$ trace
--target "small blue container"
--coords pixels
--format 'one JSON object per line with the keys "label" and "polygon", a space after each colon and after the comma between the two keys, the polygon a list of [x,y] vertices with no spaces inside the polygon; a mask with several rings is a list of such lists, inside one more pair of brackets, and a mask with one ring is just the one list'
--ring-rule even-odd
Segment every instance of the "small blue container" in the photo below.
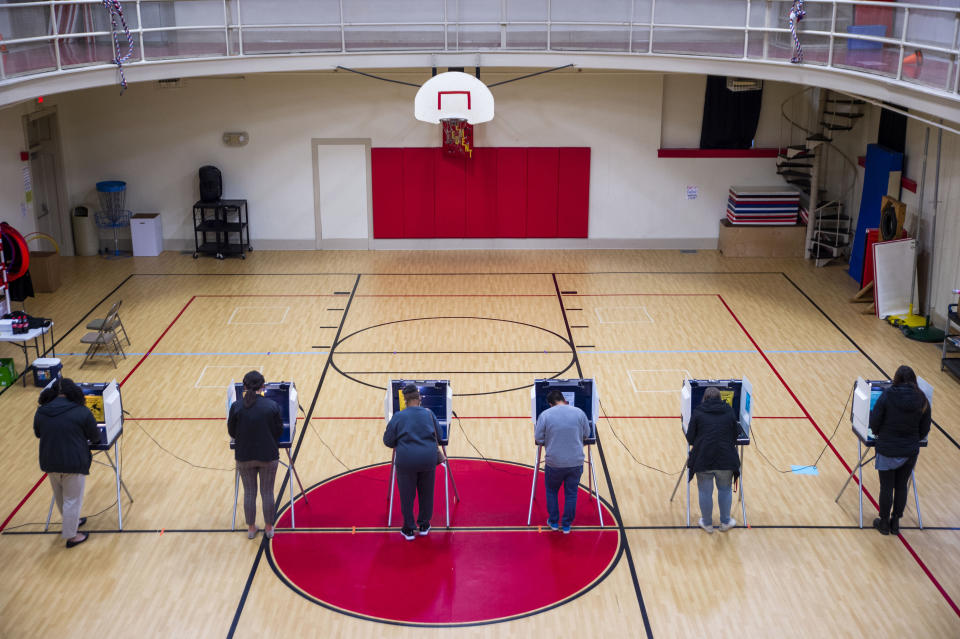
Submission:
{"label": "small blue container", "polygon": [[62,369],[62,365],[60,359],[56,358],[38,358],[33,361],[32,365],[34,382],[35,386],[43,388],[48,385],[50,381],[61,375]]}

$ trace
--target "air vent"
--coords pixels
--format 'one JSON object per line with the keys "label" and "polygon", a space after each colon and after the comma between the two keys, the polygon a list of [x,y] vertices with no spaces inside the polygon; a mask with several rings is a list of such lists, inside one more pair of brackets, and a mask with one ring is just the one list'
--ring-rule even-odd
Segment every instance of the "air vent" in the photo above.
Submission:
{"label": "air vent", "polygon": [[743,78],[728,77],[726,83],[726,88],[730,91],[734,92],[757,91],[762,90],[763,84],[762,80]]}
{"label": "air vent", "polygon": [[163,89],[177,89],[182,87],[182,80],[179,78],[172,79],[166,79],[158,80],[157,83],[158,88]]}

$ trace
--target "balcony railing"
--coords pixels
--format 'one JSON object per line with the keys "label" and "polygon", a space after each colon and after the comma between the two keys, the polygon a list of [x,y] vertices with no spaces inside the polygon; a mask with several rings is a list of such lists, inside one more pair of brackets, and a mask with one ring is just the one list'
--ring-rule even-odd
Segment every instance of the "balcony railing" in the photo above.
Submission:
{"label": "balcony railing", "polygon": [[[121,5],[135,46],[128,68],[161,60],[371,52],[589,52],[644,56],[688,56],[787,63],[794,52],[788,17],[792,2],[783,0],[309,0],[127,0]],[[887,81],[957,96],[960,82],[960,7],[851,0],[806,0],[806,16],[798,28],[806,65],[847,70],[884,77]],[[22,79],[72,69],[112,66],[115,55],[109,15],[101,0],[0,1],[0,87]]]}

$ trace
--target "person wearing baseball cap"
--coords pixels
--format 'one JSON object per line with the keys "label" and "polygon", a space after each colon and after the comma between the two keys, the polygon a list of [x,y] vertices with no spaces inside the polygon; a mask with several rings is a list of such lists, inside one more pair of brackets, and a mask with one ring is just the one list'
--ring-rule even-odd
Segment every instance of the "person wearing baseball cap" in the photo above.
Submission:
{"label": "person wearing baseball cap", "polygon": [[[439,425],[433,412],[421,406],[419,390],[415,384],[404,385],[402,392],[406,407],[393,415],[385,430],[383,441],[386,446],[395,449],[397,477],[403,523],[401,532],[405,540],[413,541],[417,534],[424,536],[429,533],[434,501],[435,470],[440,458],[438,434]],[[419,502],[418,517],[414,518],[413,509],[415,497]]]}

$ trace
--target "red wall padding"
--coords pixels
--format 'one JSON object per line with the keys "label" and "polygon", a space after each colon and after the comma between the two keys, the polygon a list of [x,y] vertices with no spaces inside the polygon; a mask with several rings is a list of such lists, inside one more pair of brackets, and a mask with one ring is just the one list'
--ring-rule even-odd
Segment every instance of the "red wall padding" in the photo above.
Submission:
{"label": "red wall padding", "polygon": [[474,149],[471,158],[455,158],[444,155],[441,148],[374,148],[371,153],[373,196],[374,237],[378,239],[397,238],[586,238],[588,234],[590,149],[578,147],[486,147]]}

